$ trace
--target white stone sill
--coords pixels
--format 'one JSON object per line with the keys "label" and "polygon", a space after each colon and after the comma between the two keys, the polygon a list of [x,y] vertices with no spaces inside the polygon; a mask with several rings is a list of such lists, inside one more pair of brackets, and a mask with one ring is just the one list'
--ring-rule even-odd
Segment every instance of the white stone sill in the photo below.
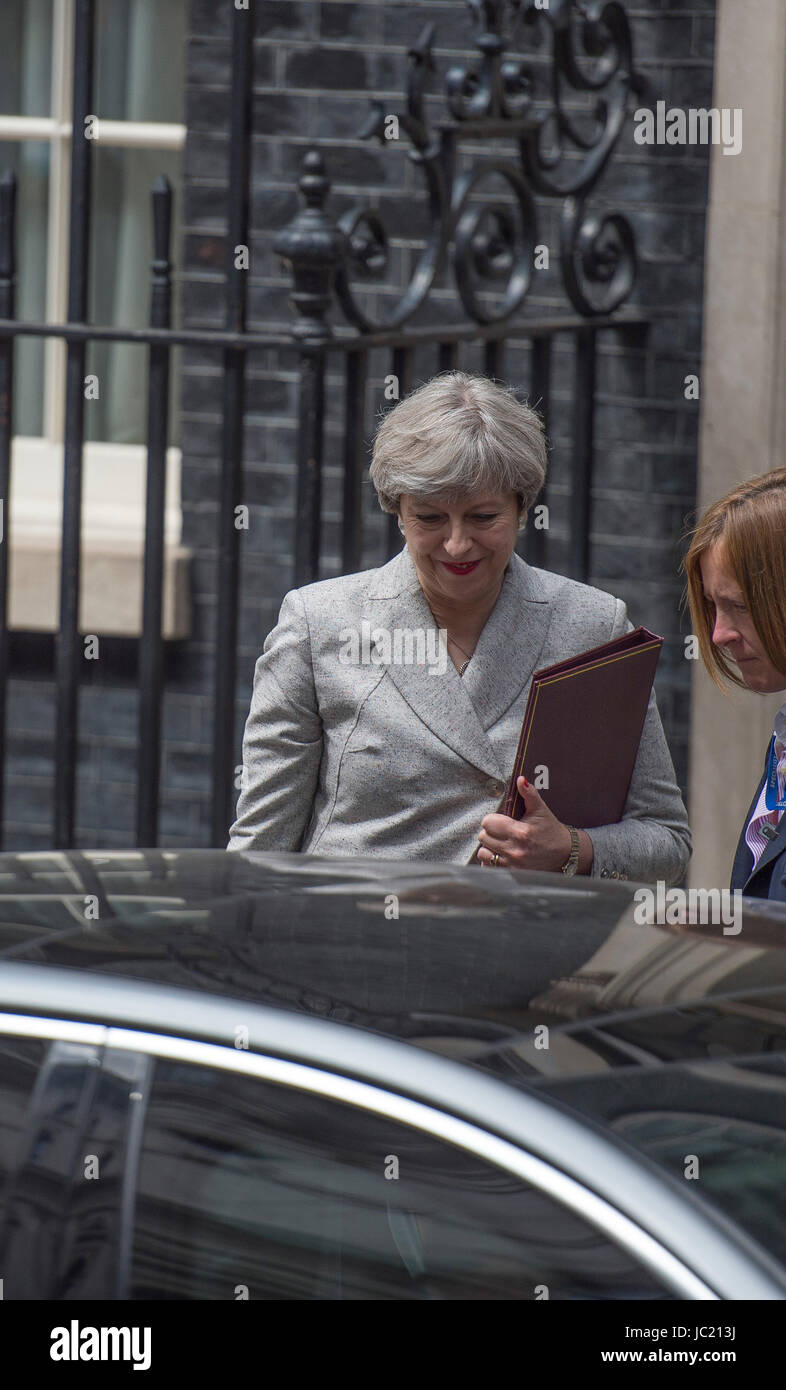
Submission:
{"label": "white stone sill", "polygon": [[[86,634],[135,637],[141,635],[143,579],[146,451],[142,446],[86,444],[84,454],[79,630]],[[10,514],[5,518],[3,543],[9,544],[9,628],[16,631],[51,632],[59,629],[63,446],[20,437],[13,440]],[[165,640],[188,638],[191,624],[189,578],[190,551],[181,545],[180,478],[180,451],[170,448],[167,455],[162,631]]]}

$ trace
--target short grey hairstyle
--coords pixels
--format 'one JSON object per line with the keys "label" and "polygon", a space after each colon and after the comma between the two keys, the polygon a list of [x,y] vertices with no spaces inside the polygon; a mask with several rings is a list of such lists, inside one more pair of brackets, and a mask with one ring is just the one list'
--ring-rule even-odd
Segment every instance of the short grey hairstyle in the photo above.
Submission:
{"label": "short grey hairstyle", "polygon": [[434,377],[404,398],[384,418],[375,438],[370,473],[382,510],[397,513],[402,493],[424,497],[439,495],[453,502],[480,492],[515,492],[521,499],[520,512],[528,511],[544,484],[547,464],[543,423],[536,411],[516,398],[513,387],[505,387],[485,377],[452,370]]}

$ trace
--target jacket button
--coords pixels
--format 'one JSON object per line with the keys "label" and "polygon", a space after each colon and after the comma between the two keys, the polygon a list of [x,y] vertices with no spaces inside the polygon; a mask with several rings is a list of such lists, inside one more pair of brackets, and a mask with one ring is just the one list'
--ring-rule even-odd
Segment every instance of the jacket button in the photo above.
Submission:
{"label": "jacket button", "polygon": [[487,782],[487,790],[492,794],[498,796],[502,794],[504,787],[501,782],[492,779]]}

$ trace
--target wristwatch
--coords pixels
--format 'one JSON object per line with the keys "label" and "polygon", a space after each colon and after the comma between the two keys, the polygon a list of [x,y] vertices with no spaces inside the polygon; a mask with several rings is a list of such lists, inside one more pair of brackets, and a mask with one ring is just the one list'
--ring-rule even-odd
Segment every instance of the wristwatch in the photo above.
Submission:
{"label": "wristwatch", "polygon": [[561,871],[563,875],[572,876],[577,873],[580,847],[578,832],[575,827],[569,825],[565,827],[569,830],[571,837],[571,850],[568,858],[562,866]]}

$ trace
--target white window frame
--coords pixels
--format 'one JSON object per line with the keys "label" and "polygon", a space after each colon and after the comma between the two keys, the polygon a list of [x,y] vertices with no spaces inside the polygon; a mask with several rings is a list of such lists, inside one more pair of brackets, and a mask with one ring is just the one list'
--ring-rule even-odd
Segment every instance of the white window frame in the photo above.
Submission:
{"label": "white window frame", "polygon": [[[62,517],[66,345],[62,338],[45,339],[43,435],[12,437],[12,476],[9,512],[9,628],[51,632],[59,627],[59,569]],[[147,453],[145,446],[95,441],[84,444],[80,627],[82,631],[125,636],[140,635],[141,621]],[[74,0],[54,0],[51,54],[50,116],[0,115],[0,141],[48,141],[50,153],[45,321],[55,324],[67,321],[71,136],[72,132]],[[167,449],[164,576],[163,635],[168,638],[187,637],[190,627],[187,566],[191,554],[181,546],[180,449]],[[186,136],[185,124],[103,120],[99,112],[93,137],[105,145],[182,151]]]}

